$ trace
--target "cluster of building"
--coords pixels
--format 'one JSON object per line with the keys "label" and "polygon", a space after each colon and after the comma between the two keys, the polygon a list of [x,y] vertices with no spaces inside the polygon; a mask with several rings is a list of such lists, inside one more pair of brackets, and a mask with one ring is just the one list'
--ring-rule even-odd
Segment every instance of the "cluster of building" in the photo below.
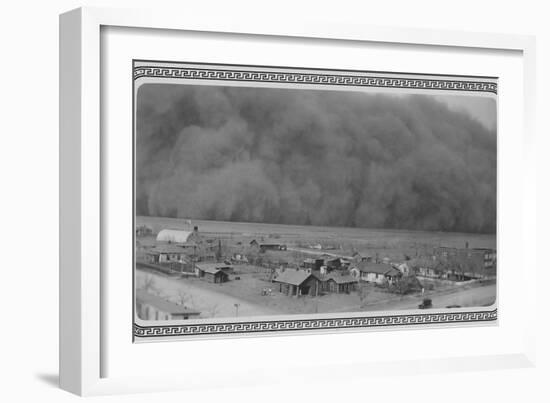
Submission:
{"label": "cluster of building", "polygon": [[[328,253],[315,254],[299,263],[267,263],[268,280],[278,285],[279,292],[291,296],[316,296],[327,293],[349,293],[356,290],[360,282],[391,286],[400,284],[403,277],[415,276],[421,278],[461,281],[482,278],[496,268],[496,250],[490,249],[468,248],[467,243],[465,248],[454,248],[444,247],[434,248],[431,254],[411,258],[407,257],[401,262],[393,262],[387,257],[374,257],[356,252],[351,256],[346,257]],[[249,264],[247,253],[253,251],[260,253],[287,251],[287,245],[282,243],[262,243],[254,239],[249,242],[238,241],[235,245],[243,250],[234,253],[227,259],[222,253],[220,240],[206,239],[198,232],[198,227],[194,227],[193,231],[164,229],[157,234],[155,246],[145,250],[145,259],[148,264],[171,268],[171,272],[181,272],[215,284],[227,283],[234,272],[232,264]],[[141,227],[142,232],[147,231]]]}
{"label": "cluster of building", "polygon": [[313,272],[297,269],[287,269],[271,280],[278,285],[280,292],[290,296],[318,296],[326,292],[337,293],[349,293],[355,290],[359,281],[348,274],[342,273],[331,273],[327,275],[321,275],[317,272]]}
{"label": "cluster of building", "polygon": [[448,247],[442,246],[433,249],[432,253],[417,257],[411,260],[410,264],[415,275],[426,278],[455,281],[465,281],[473,279],[482,279],[496,275],[496,250],[488,248],[469,248],[467,243],[464,248]]}
{"label": "cluster of building", "polygon": [[323,257],[305,259],[301,267],[278,269],[272,281],[279,284],[279,291],[285,294],[295,296],[307,295],[316,296],[322,293],[349,293],[356,290],[359,283],[362,282],[378,284],[396,284],[402,277],[410,275],[410,269],[406,263],[399,264],[383,263],[357,257],[353,259],[330,255]]}

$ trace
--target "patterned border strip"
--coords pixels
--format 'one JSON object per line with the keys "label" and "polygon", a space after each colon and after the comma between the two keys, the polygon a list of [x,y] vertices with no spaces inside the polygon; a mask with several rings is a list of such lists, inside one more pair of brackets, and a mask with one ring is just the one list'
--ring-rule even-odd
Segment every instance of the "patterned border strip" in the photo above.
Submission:
{"label": "patterned border strip", "polygon": [[440,90],[486,92],[497,94],[497,83],[484,81],[451,80],[446,79],[408,78],[377,76],[357,75],[273,71],[262,71],[201,68],[175,67],[140,66],[133,69],[134,80],[144,77],[179,79],[210,80],[253,82],[313,84],[347,86],[399,88],[404,89],[423,89]]}
{"label": "patterned border strip", "polygon": [[393,326],[422,325],[429,324],[444,324],[470,322],[485,322],[497,320],[497,310],[489,311],[422,314],[398,315],[346,318],[293,320],[244,322],[209,324],[151,326],[141,326],[134,323],[134,336],[138,338],[176,336],[254,333],[285,331],[298,331],[349,328],[363,328]]}

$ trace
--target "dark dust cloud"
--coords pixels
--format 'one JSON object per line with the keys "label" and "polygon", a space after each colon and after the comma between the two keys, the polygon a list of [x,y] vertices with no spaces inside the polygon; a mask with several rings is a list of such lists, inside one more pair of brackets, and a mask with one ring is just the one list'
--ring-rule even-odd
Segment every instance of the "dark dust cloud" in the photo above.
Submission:
{"label": "dark dust cloud", "polygon": [[163,216],[200,219],[337,226],[494,233],[496,226],[496,132],[487,128],[470,116],[428,96],[415,95],[399,96],[352,92],[153,84],[140,86],[137,97],[136,154],[136,207],[138,215]]}

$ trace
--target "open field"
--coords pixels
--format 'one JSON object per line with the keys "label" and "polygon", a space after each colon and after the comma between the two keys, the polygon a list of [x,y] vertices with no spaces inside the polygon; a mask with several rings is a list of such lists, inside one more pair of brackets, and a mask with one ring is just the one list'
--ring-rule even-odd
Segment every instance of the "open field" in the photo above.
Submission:
{"label": "open field", "polygon": [[[191,230],[193,224],[197,225],[202,235],[220,238],[225,243],[235,243],[239,241],[256,239],[263,242],[280,242],[288,244],[291,250],[303,250],[305,245],[318,243],[326,247],[321,251],[343,256],[355,251],[363,253],[384,255],[395,259],[402,259],[404,254],[412,255],[421,254],[437,246],[444,246],[462,248],[467,241],[470,248],[496,248],[496,236],[492,234],[474,234],[443,232],[374,229],[339,227],[325,227],[236,222],[229,222],[198,220],[192,220],[191,226],[187,220],[161,217],[143,217],[137,216],[135,225],[145,225],[152,229],[154,234],[165,228]],[[319,250],[309,250],[305,253],[319,253]]]}

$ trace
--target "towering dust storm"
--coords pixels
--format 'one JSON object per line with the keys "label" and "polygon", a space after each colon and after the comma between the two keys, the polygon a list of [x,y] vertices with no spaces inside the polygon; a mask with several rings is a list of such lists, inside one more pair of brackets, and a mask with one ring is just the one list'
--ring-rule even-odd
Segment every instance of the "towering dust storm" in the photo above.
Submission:
{"label": "towering dust storm", "polygon": [[354,92],[152,84],[146,84],[139,88],[137,97],[136,152],[136,214],[143,215],[237,221],[473,232],[496,232],[496,133],[465,113],[454,110],[432,97],[415,95],[397,96]]}

